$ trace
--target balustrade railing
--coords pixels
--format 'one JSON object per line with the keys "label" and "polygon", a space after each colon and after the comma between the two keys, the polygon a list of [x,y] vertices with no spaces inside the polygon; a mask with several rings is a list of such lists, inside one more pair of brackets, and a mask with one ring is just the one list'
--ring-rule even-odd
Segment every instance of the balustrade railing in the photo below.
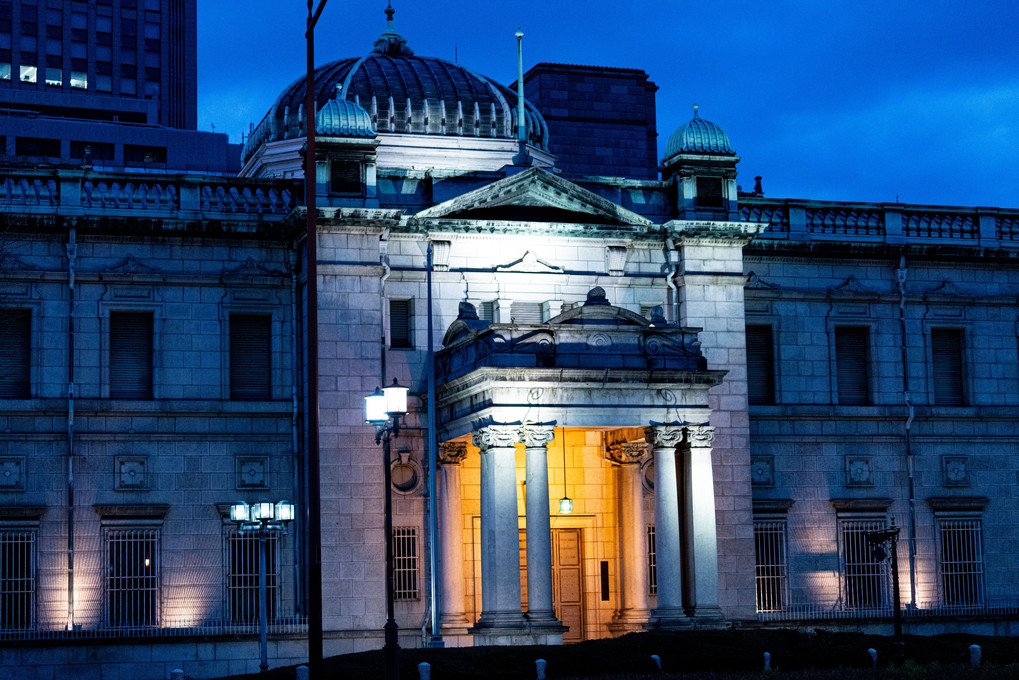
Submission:
{"label": "balustrade railing", "polygon": [[53,212],[86,210],[89,215],[117,215],[144,214],[149,218],[199,217],[200,212],[217,218],[244,219],[282,218],[298,205],[303,194],[300,181],[190,176],[166,176],[24,168],[10,168],[0,172],[0,210],[24,210],[28,212]]}

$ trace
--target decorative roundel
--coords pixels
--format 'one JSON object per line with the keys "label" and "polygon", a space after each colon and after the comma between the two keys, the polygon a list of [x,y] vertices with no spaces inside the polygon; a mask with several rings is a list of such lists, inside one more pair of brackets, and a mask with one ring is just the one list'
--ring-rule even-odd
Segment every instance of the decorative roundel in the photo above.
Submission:
{"label": "decorative roundel", "polygon": [[640,465],[640,477],[643,488],[647,491],[653,494],[654,490],[654,457],[649,455]]}
{"label": "decorative roundel", "polygon": [[587,343],[589,348],[596,351],[602,351],[606,350],[612,346],[612,341],[610,337],[603,333],[595,333],[588,338]]}
{"label": "decorative roundel", "polygon": [[535,343],[537,352],[543,354],[551,353],[554,349],[554,343],[552,338],[548,336],[540,336]]}
{"label": "decorative roundel", "polygon": [[648,353],[654,355],[661,354],[663,350],[663,345],[662,341],[658,338],[649,338],[645,344],[645,348]]}
{"label": "decorative roundel", "polygon": [[537,387],[529,389],[527,397],[528,403],[533,404],[540,403],[542,398],[544,394],[544,388]]}
{"label": "decorative roundel", "polygon": [[397,492],[403,494],[411,494],[418,488],[423,475],[420,465],[415,461],[411,459],[409,453],[401,452],[399,460],[393,462],[391,466],[391,476],[393,489]]}

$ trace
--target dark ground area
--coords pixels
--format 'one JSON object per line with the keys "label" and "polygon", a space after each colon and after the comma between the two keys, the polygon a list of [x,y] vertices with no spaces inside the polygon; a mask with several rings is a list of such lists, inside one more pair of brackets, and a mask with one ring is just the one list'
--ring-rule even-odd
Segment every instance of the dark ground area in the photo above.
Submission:
{"label": "dark ground area", "polygon": [[[546,677],[550,680],[581,678],[607,678],[631,680],[652,677],[662,680],[675,675],[690,679],[735,680],[739,678],[806,680],[850,679],[933,680],[1019,678],[1019,638],[963,635],[905,636],[906,662],[899,668],[892,668],[893,645],[890,637],[852,633],[831,633],[820,630],[812,634],[788,630],[731,630],[632,634],[619,638],[590,641],[570,646],[490,647],[442,649],[401,649],[401,680],[417,680],[419,662],[430,662],[432,680],[534,680],[536,658],[547,661]],[[326,677],[347,680],[382,680],[383,658],[381,650],[332,657],[325,660]],[[231,680],[289,680],[295,677],[295,667],[284,667],[262,674],[231,676]],[[969,668],[969,646],[976,643],[982,647],[982,667],[976,670]],[[763,652],[770,652],[772,672],[763,674]],[[878,671],[873,670],[868,647],[878,651]],[[660,656],[663,670],[658,671],[650,655]]]}

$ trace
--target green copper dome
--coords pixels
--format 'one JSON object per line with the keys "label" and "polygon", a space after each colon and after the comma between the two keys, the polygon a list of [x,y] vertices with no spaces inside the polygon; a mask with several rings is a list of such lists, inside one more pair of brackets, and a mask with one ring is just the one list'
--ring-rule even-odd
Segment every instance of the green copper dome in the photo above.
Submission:
{"label": "green copper dome", "polygon": [[319,110],[316,117],[316,134],[322,135],[371,138],[376,136],[376,131],[373,126],[370,114],[362,107],[353,102],[335,98],[327,101]]}
{"label": "green copper dome", "polygon": [[713,123],[699,117],[696,105],[693,118],[688,122],[677,129],[670,137],[666,149],[665,158],[668,159],[678,154],[689,153],[699,153],[735,155],[735,151],[731,146],[727,135],[720,127]]}

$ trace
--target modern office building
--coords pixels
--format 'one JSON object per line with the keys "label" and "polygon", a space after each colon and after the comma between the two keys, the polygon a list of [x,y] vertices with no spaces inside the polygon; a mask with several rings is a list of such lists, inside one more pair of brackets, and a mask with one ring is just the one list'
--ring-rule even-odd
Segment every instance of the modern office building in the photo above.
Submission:
{"label": "modern office building", "polygon": [[237,169],[236,148],[228,144],[225,136],[197,132],[196,0],[91,0],[87,1],[15,0],[0,3],[0,129],[5,157],[27,162],[77,164],[91,163],[93,167],[167,171],[229,172]]}
{"label": "modern office building", "polygon": [[[5,664],[31,677],[52,677],[58,665],[84,678],[105,668],[131,678],[163,678],[175,667],[196,678],[257,670],[257,543],[229,517],[234,501],[306,501],[306,292],[317,287],[323,619],[326,655],[381,647],[386,612],[384,481],[389,468],[394,498],[395,610],[402,646],[417,646],[438,635],[451,645],[572,642],[650,628],[682,629],[748,623],[890,631],[891,562],[871,549],[876,533],[898,529],[897,562],[907,632],[1015,632],[1019,609],[1016,510],[1019,473],[1018,210],[781,199],[738,192],[736,141],[698,112],[662,112],[671,132],[658,178],[559,175],[545,112],[525,102],[523,155],[518,144],[515,91],[455,63],[413,54],[391,22],[369,53],[320,66],[315,75],[318,276],[308,282],[300,184],[271,177],[301,174],[302,81],[281,93],[244,148],[244,178],[5,166],[0,180],[6,210],[0,286],[0,633]],[[271,666],[306,659],[308,528],[299,515],[287,532],[272,531],[266,567]],[[410,405],[387,461],[365,419],[363,398],[395,378],[410,388]],[[428,469],[436,457],[438,532],[429,532]]]}

